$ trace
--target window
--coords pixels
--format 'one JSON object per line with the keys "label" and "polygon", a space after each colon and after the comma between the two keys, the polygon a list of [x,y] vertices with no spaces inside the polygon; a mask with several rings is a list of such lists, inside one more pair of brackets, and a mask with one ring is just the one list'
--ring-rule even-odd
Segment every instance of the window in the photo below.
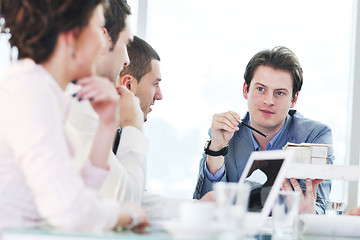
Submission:
{"label": "window", "polygon": [[[347,164],[345,157],[347,134],[348,100],[353,8],[353,1],[315,1],[307,0],[299,2],[282,0],[270,1],[263,0],[249,1],[226,0],[222,1],[205,0],[201,1],[181,0],[148,0],[147,34],[146,39],[155,49],[161,57],[163,100],[156,102],[145,126],[145,130],[151,142],[148,161],[148,190],[170,196],[191,198],[195,187],[201,157],[213,114],[230,110],[236,111],[242,116],[247,112],[247,104],[242,95],[243,74],[247,63],[254,54],[263,49],[281,45],[288,47],[297,55],[304,70],[304,84],[295,108],[306,117],[328,124],[332,128],[336,160],[334,164]],[[334,182],[331,197],[342,199],[345,195],[343,182]]]}
{"label": "window", "polygon": [[[243,75],[246,64],[253,55],[260,50],[280,45],[286,46],[293,50],[299,59],[304,71],[304,83],[296,108],[306,117],[326,123],[332,128],[336,160],[335,164],[347,164],[346,153],[348,124],[349,86],[353,7],[354,1],[325,0],[311,1],[263,0],[249,1],[227,0],[223,1],[205,0],[194,1],[190,0],[129,0],[133,15],[132,22],[133,30],[138,23],[136,18],[140,9],[138,3],[147,5],[147,31],[146,40],[154,47],[161,57],[163,100],[156,102],[145,126],[145,130],[150,140],[147,189],[168,196],[191,198],[194,191],[201,157],[213,114],[233,109],[243,116],[247,109],[246,101],[242,96]],[[9,63],[10,51],[7,42],[9,35],[0,34],[0,77]],[[332,197],[342,199],[345,194],[344,182],[335,182],[333,186]]]}

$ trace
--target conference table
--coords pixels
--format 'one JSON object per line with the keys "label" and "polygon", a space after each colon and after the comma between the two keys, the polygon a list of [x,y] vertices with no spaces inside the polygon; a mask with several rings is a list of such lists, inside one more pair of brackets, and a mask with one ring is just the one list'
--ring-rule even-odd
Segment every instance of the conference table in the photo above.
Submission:
{"label": "conference table", "polygon": [[[3,231],[1,240],[73,240],[94,240],[101,239],[108,240],[112,239],[117,240],[173,240],[179,239],[198,240],[233,240],[237,239],[252,240],[281,240],[285,238],[277,238],[268,232],[262,232],[252,235],[246,234],[248,235],[215,235],[210,237],[202,238],[197,236],[195,237],[179,238],[175,237],[170,233],[164,229],[149,227],[141,233],[136,233],[132,231],[128,230],[117,232],[111,232],[95,234],[78,233],[64,232],[48,230],[42,230],[30,229],[26,230],[18,229],[8,229]],[[300,235],[293,238],[286,238],[284,239],[305,240],[350,240],[355,238],[350,238],[337,236],[315,235]]]}

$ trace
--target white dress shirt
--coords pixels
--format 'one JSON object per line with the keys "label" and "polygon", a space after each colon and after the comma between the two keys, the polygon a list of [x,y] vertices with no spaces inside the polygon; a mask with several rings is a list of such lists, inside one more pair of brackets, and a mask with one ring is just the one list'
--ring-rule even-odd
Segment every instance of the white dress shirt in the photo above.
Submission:
{"label": "white dress shirt", "polygon": [[0,229],[12,227],[19,228],[39,227],[45,222],[59,229],[96,232],[113,228],[118,220],[120,208],[117,202],[109,200],[103,200],[99,198],[98,189],[108,172],[94,167],[85,159],[80,174],[75,171],[72,162],[74,151],[66,136],[64,129],[64,123],[70,108],[70,101],[50,74],[40,65],[35,64],[31,59],[25,59],[10,67],[0,82],[0,108],[1,112],[0,125]]}
{"label": "white dress shirt", "polygon": [[[106,198],[115,200],[119,202],[130,201],[142,205],[150,220],[169,219],[178,217],[178,210],[179,206],[182,202],[195,201],[191,199],[181,199],[169,198],[148,192],[144,192],[146,183],[146,162],[148,146],[148,139],[141,131],[134,127],[129,126],[122,128],[120,141],[116,156],[111,150],[108,161],[110,168],[110,172],[100,189],[100,195]],[[66,132],[77,150],[76,155],[73,159],[74,163],[76,169],[80,169],[83,165],[88,153],[95,135],[99,119],[98,115],[92,108],[88,101],[79,101],[74,97],[71,111],[67,119],[66,128]],[[80,87],[70,83],[67,87],[66,92],[69,96],[78,91]]]}
{"label": "white dress shirt", "polygon": [[[116,155],[110,150],[108,161],[110,168],[110,172],[100,189],[100,195],[103,197],[116,200],[120,202],[127,201],[135,202],[140,205],[145,187],[146,173],[146,160],[148,145],[148,140],[143,132],[132,126],[125,126],[122,130],[120,143]],[[73,97],[72,108],[66,121],[65,129],[67,134],[78,151],[73,159],[74,163],[76,169],[81,169],[87,156],[90,151],[91,145],[96,134],[99,118],[97,114],[92,108],[88,101],[79,101]],[[70,96],[79,90],[79,86],[73,84],[69,84],[65,92]]]}

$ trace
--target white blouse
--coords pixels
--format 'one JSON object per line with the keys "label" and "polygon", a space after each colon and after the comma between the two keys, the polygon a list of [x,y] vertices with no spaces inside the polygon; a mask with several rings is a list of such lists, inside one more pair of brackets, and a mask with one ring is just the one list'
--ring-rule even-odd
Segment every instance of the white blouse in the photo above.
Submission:
{"label": "white blouse", "polygon": [[40,65],[35,64],[32,60],[25,59],[10,67],[0,82],[0,228],[19,228],[40,227],[44,222],[60,229],[96,232],[113,228],[118,220],[120,208],[115,201],[99,199],[98,189],[107,175],[106,171],[93,167],[88,161],[79,175],[71,162],[74,152],[65,135],[64,126],[67,114],[70,109],[70,101],[50,74]]}

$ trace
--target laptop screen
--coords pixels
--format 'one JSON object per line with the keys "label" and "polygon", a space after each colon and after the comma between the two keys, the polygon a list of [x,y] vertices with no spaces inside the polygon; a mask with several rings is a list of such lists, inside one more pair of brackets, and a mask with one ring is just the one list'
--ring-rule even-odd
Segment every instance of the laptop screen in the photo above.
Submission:
{"label": "laptop screen", "polygon": [[252,164],[245,180],[250,186],[250,192],[248,210],[250,212],[261,212],[262,209],[278,175],[285,159],[267,159],[265,160],[254,160]]}

